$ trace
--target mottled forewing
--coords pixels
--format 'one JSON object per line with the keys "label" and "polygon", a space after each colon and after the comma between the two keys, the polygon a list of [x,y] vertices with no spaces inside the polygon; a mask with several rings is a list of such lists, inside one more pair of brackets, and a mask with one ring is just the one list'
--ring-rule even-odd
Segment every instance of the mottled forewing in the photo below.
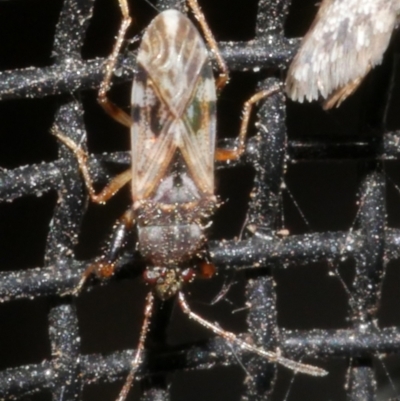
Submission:
{"label": "mottled forewing", "polygon": [[215,86],[206,48],[200,35],[187,17],[175,10],[169,10],[160,14],[154,19],[145,32],[138,54],[138,72],[134,80],[132,91],[132,120],[132,192],[134,200],[146,199],[155,191],[173,159],[176,152],[180,151],[194,181],[200,190],[205,193],[213,193],[213,173],[215,134]]}
{"label": "mottled forewing", "polygon": [[400,0],[324,0],[321,5],[311,28],[302,41],[300,48],[289,69],[286,84],[286,90],[289,97],[294,100],[301,102],[305,99],[310,101],[315,100],[320,96],[326,98],[334,91],[352,83],[357,85],[368,71],[376,65],[381,63],[383,54],[387,47],[400,10]]}
{"label": "mottled forewing", "polygon": [[197,83],[191,99],[187,106],[183,115],[183,120],[185,124],[185,129],[182,133],[182,143],[180,150],[189,168],[191,175],[199,188],[205,193],[212,194],[214,190],[214,155],[215,149],[216,119],[216,89],[211,67],[207,61],[199,75]]}
{"label": "mottled forewing", "polygon": [[161,100],[149,75],[143,68],[139,66],[139,71],[134,80],[132,91],[132,113],[133,123],[131,131],[132,143],[132,193],[134,201],[146,198],[155,188],[165,172],[173,157],[176,147],[173,140],[173,136],[169,135],[169,127],[171,124],[171,112]]}

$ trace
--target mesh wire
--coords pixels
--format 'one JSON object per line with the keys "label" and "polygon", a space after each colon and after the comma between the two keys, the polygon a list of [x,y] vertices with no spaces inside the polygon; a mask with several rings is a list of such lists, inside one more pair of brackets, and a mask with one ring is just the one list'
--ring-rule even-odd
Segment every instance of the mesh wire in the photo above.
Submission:
{"label": "mesh wire", "polygon": [[[311,357],[310,362],[327,368],[331,375],[322,379],[295,376],[295,385],[290,384],[291,374],[282,370],[283,383],[276,379],[277,367],[260,358],[231,348],[224,341],[174,317],[173,302],[158,305],[135,395],[144,400],[162,400],[192,398],[260,400],[269,398],[282,399],[290,385],[290,398],[329,399],[372,400],[377,398],[376,364],[381,371],[380,355],[396,353],[400,346],[400,334],[391,297],[382,298],[382,284],[388,262],[398,260],[400,235],[394,211],[390,228],[387,222],[386,177],[383,160],[397,160],[399,152],[399,132],[387,130],[387,124],[377,123],[387,116],[377,104],[387,104],[384,95],[374,93],[374,114],[361,104],[367,87],[343,113],[350,113],[352,120],[341,120],[341,111],[326,116],[315,106],[288,105],[288,120],[284,95],[277,94],[264,101],[257,111],[257,134],[249,139],[244,160],[233,167],[218,166],[219,194],[226,202],[217,213],[208,248],[223,281],[240,281],[232,290],[240,293],[238,303],[247,305],[246,312],[227,320],[228,308],[193,304],[194,310],[219,310],[210,319],[221,321],[267,349],[279,348],[285,356],[298,360]],[[96,150],[95,130],[108,131],[108,117],[97,113],[93,94],[84,90],[96,89],[101,79],[104,59],[90,56],[82,60],[81,53],[87,28],[89,41],[113,40],[90,31],[94,0],[65,0],[54,6],[54,16],[61,9],[53,38],[51,66],[7,70],[0,73],[0,96],[4,117],[15,104],[21,109],[11,116],[25,120],[46,109],[40,135],[34,138],[36,156],[4,161],[13,167],[0,172],[0,187],[3,245],[15,241],[19,245],[5,245],[0,291],[3,307],[18,305],[3,312],[4,332],[2,344],[14,354],[19,340],[38,351],[29,358],[3,359],[4,370],[0,372],[0,396],[5,399],[46,392],[55,400],[81,399],[89,383],[98,384],[124,378],[129,368],[137,329],[141,322],[145,286],[130,287],[130,282],[141,270],[132,268],[132,254],[128,250],[119,260],[120,269],[113,280],[76,299],[58,296],[76,284],[93,257],[99,254],[99,244],[124,206],[129,195],[114,202],[115,209],[104,222],[96,222],[107,212],[88,206],[75,156],[61,146],[56,157],[57,141],[48,134],[53,119],[64,133],[87,149],[86,134],[87,130]],[[253,41],[219,42],[221,51],[233,75],[231,87],[242,78],[251,89],[268,87],[281,79],[281,75],[295,51],[298,41],[286,38],[284,28],[290,2],[286,0],[261,0],[254,6]],[[129,151],[111,152],[106,153],[92,152],[90,169],[98,183],[105,183],[113,173],[109,168],[129,165]],[[283,192],[285,182],[310,218],[311,232],[307,232],[291,211],[293,204]],[[121,57],[117,82],[129,82],[135,70],[135,52],[127,52]],[[170,391],[171,372],[187,385],[203,379],[209,393],[196,392],[195,387]],[[218,131],[231,131],[233,110],[227,88],[225,113]],[[124,298],[115,306],[126,318],[115,323],[108,308],[125,287],[131,298]],[[239,233],[244,219],[259,228],[253,237],[245,230],[241,239],[220,240]],[[35,303],[42,313],[48,307],[48,322],[34,313],[30,318],[20,313]],[[103,349],[94,339],[102,330],[118,343]],[[196,292],[213,294],[221,283],[211,288],[206,282],[191,290],[190,302],[196,298]],[[306,204],[308,195],[325,191],[329,201]],[[118,325],[124,321],[133,340],[119,340]],[[389,270],[390,283],[383,286],[395,294],[398,277]],[[350,196],[342,200],[339,181],[351,186]],[[159,0],[158,9],[176,8],[176,1]],[[89,329],[99,312],[106,323],[100,328]],[[21,340],[10,332],[11,322],[21,328]],[[301,178],[292,166],[285,178],[288,164],[305,167]],[[335,275],[339,265],[345,282],[328,276],[328,270]],[[125,142],[111,135],[111,150]],[[210,372],[210,376],[190,378],[192,371]],[[50,144],[43,157],[39,150],[41,140]],[[315,216],[325,214],[334,216],[329,224]],[[91,113],[102,122],[96,127],[86,115]],[[351,205],[341,218],[341,201]],[[15,153],[28,146],[17,139]],[[8,216],[12,210],[23,223],[19,224]],[[292,20],[302,6],[292,4]],[[289,228],[290,236],[275,232],[282,227]],[[41,318],[47,331],[36,333]],[[389,306],[386,314],[376,310],[380,304]],[[287,207],[286,222],[282,222],[282,204]],[[50,343],[36,346],[41,341],[46,334]],[[39,212],[38,202],[43,202],[46,213]],[[93,338],[85,339],[84,334],[92,330]],[[328,160],[342,162],[323,167]],[[331,177],[332,170],[340,176],[336,181]],[[20,2],[19,9],[27,8],[27,2]],[[95,7],[108,7],[99,1]],[[98,236],[91,245],[88,238]],[[179,339],[171,342],[174,332]],[[323,297],[332,298],[329,305]]]}

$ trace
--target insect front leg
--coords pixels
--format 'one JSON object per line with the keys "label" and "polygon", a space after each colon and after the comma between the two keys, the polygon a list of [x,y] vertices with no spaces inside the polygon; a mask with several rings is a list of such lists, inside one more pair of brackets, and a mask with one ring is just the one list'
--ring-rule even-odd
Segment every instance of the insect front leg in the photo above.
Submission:
{"label": "insect front leg", "polygon": [[198,21],[201,28],[204,36],[208,44],[216,59],[218,66],[220,70],[219,75],[216,81],[216,86],[218,91],[221,91],[229,80],[229,71],[225,62],[220,52],[216,41],[201,9],[198,4],[197,0],[188,0],[188,4],[192,10],[193,14]]}
{"label": "insect front leg", "polygon": [[68,137],[61,133],[61,131],[55,126],[52,130],[52,134],[56,136],[60,141],[73,151],[77,159],[87,189],[91,200],[95,203],[104,203],[117,193],[124,185],[131,181],[132,175],[131,169],[128,169],[112,179],[102,191],[98,194],[95,192],[92,179],[87,165],[88,155],[81,147]]}
{"label": "insect front leg", "polygon": [[233,161],[239,159],[243,153],[245,149],[245,142],[248,129],[248,126],[252,110],[254,104],[280,91],[280,85],[275,85],[270,88],[257,92],[246,101],[243,107],[242,116],[242,121],[237,141],[238,143],[236,147],[232,149],[217,148],[215,152],[215,160],[220,161]]}
{"label": "insect front leg", "polygon": [[132,119],[127,113],[111,102],[107,96],[107,93],[110,88],[112,77],[127,29],[128,29],[131,23],[131,19],[129,15],[129,8],[126,0],[119,0],[119,4],[121,9],[123,19],[117,36],[117,39],[112,52],[105,65],[105,72],[103,80],[101,83],[98,94],[98,102],[108,114],[121,124],[130,128],[132,124]]}

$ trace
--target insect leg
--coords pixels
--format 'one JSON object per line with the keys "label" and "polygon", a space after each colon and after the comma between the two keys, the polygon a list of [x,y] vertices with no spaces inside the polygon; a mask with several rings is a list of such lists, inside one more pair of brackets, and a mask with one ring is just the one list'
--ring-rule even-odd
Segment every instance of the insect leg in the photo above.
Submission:
{"label": "insect leg", "polygon": [[188,0],[188,4],[192,10],[193,14],[198,21],[207,42],[216,59],[218,66],[220,70],[217,80],[216,84],[218,91],[222,90],[224,86],[225,86],[229,79],[229,72],[226,64],[220,52],[216,41],[212,32],[207,23],[203,13],[199,5],[198,4],[197,0]]}
{"label": "insect leg", "polygon": [[248,343],[240,339],[233,333],[222,329],[218,326],[204,319],[192,311],[187,303],[183,293],[179,291],[178,296],[178,300],[182,309],[189,317],[229,342],[235,344],[240,347],[240,348],[254,353],[269,360],[270,362],[277,363],[294,371],[315,376],[325,376],[328,372],[321,368],[314,366],[297,362],[281,356],[279,352],[274,352],[262,349]]}
{"label": "insect leg", "polygon": [[105,72],[103,80],[101,83],[98,94],[98,102],[108,114],[120,123],[128,127],[131,127],[132,123],[131,117],[107,98],[107,93],[110,88],[111,84],[112,75],[114,71],[122,44],[127,30],[131,23],[131,19],[129,15],[129,8],[126,0],[118,0],[121,10],[123,19],[117,36],[117,39],[112,52],[105,65]]}
{"label": "insect leg", "polygon": [[237,160],[241,156],[245,149],[245,141],[248,129],[249,121],[252,109],[255,103],[274,94],[280,90],[280,85],[275,85],[270,88],[261,91],[256,93],[246,101],[243,107],[243,113],[242,121],[238,137],[238,145],[233,149],[217,148],[215,152],[215,159],[218,161],[228,161]]}
{"label": "insect leg", "polygon": [[104,203],[108,200],[126,184],[131,180],[132,173],[130,168],[113,178],[99,194],[96,194],[93,187],[93,183],[87,164],[88,154],[72,140],[68,137],[61,133],[57,127],[53,127],[52,132],[58,139],[73,151],[77,159],[83,178],[91,199],[95,203]]}
{"label": "insect leg", "polygon": [[336,90],[332,93],[329,96],[323,103],[323,109],[328,110],[334,107],[339,107],[344,100],[356,91],[359,86],[368,72],[370,71],[371,67],[369,67],[366,72],[366,74],[353,80],[348,83],[344,86]]}
{"label": "insect leg", "polygon": [[120,393],[116,401],[125,401],[132,385],[134,380],[135,374],[139,367],[142,361],[142,354],[144,349],[146,337],[149,327],[151,317],[153,310],[154,297],[152,293],[153,292],[149,292],[146,298],[144,319],[141,330],[140,335],[138,346],[133,359],[130,372]]}
{"label": "insect leg", "polygon": [[71,290],[62,295],[78,295],[89,277],[93,274],[95,274],[101,278],[108,278],[114,273],[116,261],[120,250],[123,246],[126,238],[126,233],[130,230],[134,223],[134,212],[130,207],[121,217],[114,226],[111,237],[107,242],[107,248],[105,251],[103,256],[88,267],[84,272],[77,286]]}

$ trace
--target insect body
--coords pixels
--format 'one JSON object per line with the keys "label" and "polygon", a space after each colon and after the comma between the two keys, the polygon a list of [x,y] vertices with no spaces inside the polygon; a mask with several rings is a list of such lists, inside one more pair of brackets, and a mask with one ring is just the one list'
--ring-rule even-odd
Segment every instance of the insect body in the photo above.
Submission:
{"label": "insect body", "polygon": [[[214,164],[216,93],[213,75],[204,43],[191,22],[176,10],[168,10],[157,16],[145,32],[138,55],[138,73],[135,78],[132,90],[132,150],[132,194],[136,216],[140,253],[157,268],[149,268],[145,278],[155,283],[156,292],[163,299],[175,294],[180,286],[181,278],[180,269],[166,267],[182,265],[199,250],[204,241],[202,226],[214,210],[217,202],[214,193]],[[166,275],[166,280],[161,279],[162,274]],[[166,284],[170,279],[172,287]]]}
{"label": "insect body", "polygon": [[[143,278],[154,287],[147,297],[144,322],[142,327],[139,345],[132,364],[132,369],[118,400],[124,400],[133,381],[135,372],[139,366],[151,315],[154,293],[163,300],[176,296],[183,311],[192,319],[240,347],[299,372],[320,376],[328,373],[322,369],[290,360],[274,352],[259,348],[238,338],[235,334],[223,330],[217,325],[207,321],[191,310],[181,290],[183,283],[192,279],[194,272],[192,260],[204,244],[204,227],[217,205],[217,199],[214,193],[214,158],[228,160],[239,157],[244,148],[244,142],[251,106],[260,99],[276,92],[280,88],[276,87],[255,94],[245,105],[243,120],[237,148],[231,149],[215,150],[216,89],[207,50],[201,36],[187,17],[175,10],[164,11],[155,18],[146,30],[138,52],[138,71],[133,82],[131,117],[110,102],[106,96],[118,53],[126,30],[130,22],[126,1],[120,0],[124,20],[117,39],[117,43],[106,67],[106,75],[99,92],[99,100],[106,111],[119,121],[131,128],[132,152],[132,165],[130,169],[116,177],[100,194],[95,194],[86,162],[87,155],[72,141],[55,128],[52,132],[75,152],[91,198],[94,202],[103,203],[127,182],[132,181],[132,206],[122,217],[114,235],[108,254],[88,268],[77,287],[78,291],[92,271],[104,276],[113,273],[116,256],[126,231],[136,225],[139,250],[148,263]],[[189,0],[190,4],[204,32],[210,47],[217,53],[216,45],[195,0]],[[223,72],[219,83],[227,80],[226,68],[218,53],[217,59]]]}
{"label": "insect body", "polygon": [[383,55],[388,45],[392,32],[395,27],[400,10],[400,0],[323,0],[312,26],[303,39],[300,48],[289,69],[286,84],[286,92],[291,99],[299,102],[317,100],[319,96],[327,100],[324,105],[325,109],[340,105],[345,99],[355,91],[369,70],[382,62]]}

